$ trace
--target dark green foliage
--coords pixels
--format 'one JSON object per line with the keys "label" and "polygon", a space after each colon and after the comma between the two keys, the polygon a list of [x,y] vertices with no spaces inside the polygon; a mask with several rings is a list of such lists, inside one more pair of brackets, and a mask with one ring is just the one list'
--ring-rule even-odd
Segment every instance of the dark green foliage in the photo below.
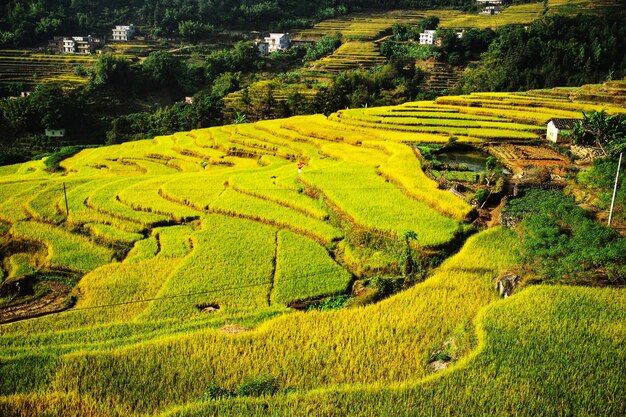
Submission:
{"label": "dark green foliage", "polygon": [[436,29],[439,24],[440,20],[437,16],[430,15],[432,16],[428,16],[421,21],[420,25],[423,30],[432,30]]}
{"label": "dark green foliage", "polygon": [[587,217],[586,211],[576,205],[573,199],[557,191],[532,190],[527,192],[524,197],[511,200],[503,211],[505,216],[521,218],[519,229],[522,242],[521,262],[539,274],[543,280],[550,282],[585,283],[600,283],[606,281],[614,283],[624,282],[626,278],[626,240],[614,230],[598,223]]}
{"label": "dark green foliage", "polygon": [[41,157],[47,157],[44,163],[47,170],[52,171],[61,171],[60,162],[74,155],[84,149],[90,146],[76,145],[73,146],[65,146],[52,153],[38,156]]}
{"label": "dark green foliage", "polygon": [[507,25],[497,30],[495,39],[491,44],[479,63],[464,77],[464,91],[513,91],[560,86],[573,86],[604,81],[609,73],[616,77],[622,77],[626,68],[626,58],[622,52],[626,47],[626,27],[621,20],[605,16],[579,15],[572,17],[557,15],[548,15],[534,22],[526,28],[521,25]]}
{"label": "dark green foliage", "polygon": [[7,0],[0,5],[0,47],[30,44],[47,40],[51,35],[71,33],[110,33],[111,28],[122,22],[133,22],[158,36],[182,36],[194,41],[207,35],[213,28],[226,29],[286,30],[310,25],[316,21],[330,18],[365,8],[386,9],[409,8],[424,8],[467,5],[474,2],[467,0],[391,0],[382,2],[378,0],[321,0],[314,2],[304,2],[297,0],[225,0],[217,2],[210,0],[178,0],[173,2],[149,0],[133,0],[129,1],[113,0],[100,1],[68,0]]}
{"label": "dark green foliage", "polygon": [[615,156],[626,149],[626,115],[622,114],[608,115],[605,111],[597,112],[595,111],[588,114],[583,111],[583,119],[577,122],[569,135],[575,144],[586,146],[594,146],[598,148],[603,152],[604,156]]}
{"label": "dark green foliage", "polygon": [[346,295],[339,295],[335,296],[328,297],[318,302],[311,304],[306,310],[314,310],[327,311],[340,309],[345,307],[350,299],[350,297]]}
{"label": "dark green foliage", "polygon": [[324,56],[331,54],[335,50],[341,45],[341,34],[337,33],[336,34],[323,36],[322,38],[313,45],[308,48],[304,57],[305,60],[310,61],[316,60]]}
{"label": "dark green foliage", "polygon": [[250,396],[257,397],[275,394],[280,389],[280,384],[277,377],[269,373],[256,376],[247,376],[237,389],[237,394],[240,396]]}
{"label": "dark green foliage", "polygon": [[205,62],[205,72],[207,79],[213,80],[224,72],[235,72],[239,71],[246,72],[254,70],[260,65],[262,65],[257,47],[251,42],[237,42],[232,49],[226,49],[215,51],[207,56]]}
{"label": "dark green foliage", "polygon": [[178,31],[181,36],[193,42],[195,42],[206,37],[213,32],[213,28],[210,24],[206,24],[193,20],[187,20],[179,22],[178,27]]}
{"label": "dark green foliage", "polygon": [[377,289],[376,299],[380,300],[385,298],[399,291],[403,288],[404,284],[404,279],[395,277],[389,277],[377,276],[370,280],[370,286],[371,286]]}
{"label": "dark green foliage", "polygon": [[152,86],[176,88],[179,86],[179,80],[182,78],[186,68],[184,63],[178,58],[166,51],[156,51],[149,54],[143,63],[142,67],[142,71],[146,79]]}
{"label": "dark green foliage", "polygon": [[494,31],[490,29],[479,29],[471,28],[464,31],[460,39],[455,30],[438,30],[437,35],[441,42],[441,46],[435,48],[441,59],[452,65],[464,65],[470,60],[478,58],[478,55],[486,51],[496,35]]}
{"label": "dark green foliage", "polygon": [[97,86],[113,86],[124,89],[129,87],[132,83],[135,76],[135,71],[130,60],[116,56],[112,54],[105,54],[98,58],[93,68],[92,79],[93,84]]}
{"label": "dark green foliage", "polygon": [[401,61],[393,60],[386,65],[370,71],[359,70],[342,72],[335,77],[330,87],[320,88],[316,96],[313,110],[317,113],[329,114],[340,109],[360,107],[397,104],[417,98],[421,93],[421,85],[425,74],[414,66],[404,66]]}
{"label": "dark green foliage", "polygon": [[[617,171],[618,161],[618,156],[611,158],[599,158],[594,161],[592,167],[585,171],[579,173],[576,180],[579,186],[597,196],[599,206],[604,209],[609,208],[611,201]],[[615,202],[613,217],[616,220],[626,220],[626,157],[622,162],[621,170]]]}
{"label": "dark green foliage", "polygon": [[226,388],[221,387],[214,382],[207,388],[200,399],[201,401],[214,400],[218,400],[232,397],[236,395],[236,393]]}

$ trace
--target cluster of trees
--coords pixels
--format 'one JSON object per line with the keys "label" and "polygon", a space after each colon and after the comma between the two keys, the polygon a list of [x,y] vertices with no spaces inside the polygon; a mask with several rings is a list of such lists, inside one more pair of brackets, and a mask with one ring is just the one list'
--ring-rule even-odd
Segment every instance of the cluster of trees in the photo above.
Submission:
{"label": "cluster of trees", "polygon": [[[37,151],[33,145],[41,144],[45,129],[56,129],[71,126],[78,132],[103,128],[98,120],[94,120],[86,113],[86,109],[90,107],[90,100],[80,90],[66,91],[56,86],[46,85],[40,85],[29,96],[0,100],[0,129],[3,133],[0,137],[0,164],[22,162],[31,156],[27,153]],[[16,147],[21,141],[25,141],[27,149]],[[82,144],[87,142],[84,136],[80,136]]]}
{"label": "cluster of trees", "polygon": [[[288,89],[289,85],[277,80],[257,84],[243,90],[239,98],[229,105],[225,112],[231,114],[246,114],[246,120],[253,121],[263,119],[287,117],[298,114],[322,113],[327,115],[338,110],[347,108],[379,106],[396,104],[425,97],[422,88],[424,73],[413,65],[404,65],[401,61],[394,61],[373,70],[355,70],[342,72],[336,75],[329,85],[315,85],[315,93],[305,95],[296,89]],[[277,98],[279,91],[288,91],[285,97]],[[297,78],[294,84],[298,85]]]}
{"label": "cluster of trees", "polygon": [[620,114],[609,115],[604,111],[598,112],[593,112],[588,113],[583,112],[583,118],[576,123],[569,135],[575,144],[586,146],[593,146],[600,150],[603,156],[608,157],[614,157],[626,149],[626,115]]}
{"label": "cluster of trees", "polygon": [[[110,54],[100,56],[92,69],[90,82],[86,85],[71,91],[48,85],[38,86],[30,96],[0,100],[0,127],[4,132],[0,152],[6,161],[16,162],[21,159],[13,145],[24,139],[43,137],[44,129],[63,128],[67,131],[66,143],[113,143],[222,123],[222,97],[240,88],[242,73],[252,72],[264,64],[255,46],[249,42],[240,42],[230,49],[215,51],[207,55],[202,63],[189,64],[185,60],[166,51],[154,51],[141,64]],[[147,104],[150,99],[153,103],[151,111],[133,112]],[[185,96],[194,96],[193,105],[186,105],[181,103]],[[158,98],[161,107],[154,109],[154,97]]]}
{"label": "cluster of trees", "polygon": [[412,26],[408,25],[393,25],[393,33],[390,39],[381,44],[381,53],[389,58],[402,59],[425,59],[433,57],[447,62],[453,65],[464,65],[470,60],[478,58],[480,54],[486,51],[495,37],[495,32],[490,29],[482,29],[471,28],[464,31],[462,37],[458,37],[456,31],[448,29],[437,29],[436,36],[439,41],[440,45],[419,45],[419,34],[425,30],[436,30],[440,20],[435,16],[429,16],[422,20],[419,25]]}
{"label": "cluster of trees", "polygon": [[427,45],[419,45],[419,34],[426,30],[435,30],[439,24],[439,18],[435,16],[427,16],[417,25],[394,24],[392,27],[392,34],[389,39],[381,43],[380,48],[382,54],[388,58],[403,59],[415,58],[416,59],[424,59],[438,56],[437,52],[431,47]]}
{"label": "cluster of trees", "polygon": [[[595,196],[594,204],[598,206],[602,209],[609,209],[612,199],[618,165],[618,156],[595,159],[591,167],[585,171],[580,172],[577,176],[576,181],[576,185],[586,191],[590,195]],[[625,164],[623,160],[614,204],[613,219],[622,222],[626,221],[626,175],[624,167]]]}
{"label": "cluster of trees", "polygon": [[626,68],[626,57],[623,52],[626,47],[626,27],[621,19],[613,19],[609,16],[578,15],[574,16],[550,15],[536,21],[527,27],[520,25],[508,25],[497,29],[495,38],[479,61],[467,74],[463,82],[464,92],[479,91],[515,91],[558,86],[573,86],[604,81],[610,75],[622,77]]}
{"label": "cluster of trees", "polygon": [[313,45],[307,49],[304,59],[308,61],[313,61],[330,54],[342,45],[342,38],[340,33],[337,33],[333,35],[326,35],[321,38]]}
{"label": "cluster of trees", "polygon": [[530,190],[523,197],[511,200],[504,210],[505,215],[523,219],[519,224],[522,240],[521,263],[540,275],[542,280],[552,282],[583,283],[597,283],[601,282],[622,283],[626,280],[626,241],[614,230],[596,222],[570,197],[558,191]]}
{"label": "cluster of trees", "polygon": [[274,30],[308,26],[315,21],[329,18],[364,8],[388,9],[397,8],[425,8],[468,5],[474,2],[467,0],[321,0],[314,3],[290,0],[102,0],[7,0],[0,5],[0,47],[5,46],[36,44],[53,36],[77,33],[93,33],[108,34],[114,25],[133,22],[159,36],[183,36],[193,40],[204,37],[215,28]]}

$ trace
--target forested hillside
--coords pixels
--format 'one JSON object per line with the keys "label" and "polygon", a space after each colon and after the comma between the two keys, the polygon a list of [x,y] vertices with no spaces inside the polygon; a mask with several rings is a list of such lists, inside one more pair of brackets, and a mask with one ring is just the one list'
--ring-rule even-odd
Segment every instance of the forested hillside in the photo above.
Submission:
{"label": "forested hillside", "polygon": [[294,0],[245,1],[241,0],[177,0],[173,1],[157,0],[52,0],[10,0],[0,7],[0,45],[32,44],[56,34],[99,31],[107,34],[113,25],[133,22],[137,25],[150,27],[150,31],[156,35],[178,35],[182,24],[193,22],[218,28],[255,30],[282,29],[305,27],[313,22],[363,8],[391,9],[396,8],[422,8],[471,5],[471,0],[322,0],[313,2]]}

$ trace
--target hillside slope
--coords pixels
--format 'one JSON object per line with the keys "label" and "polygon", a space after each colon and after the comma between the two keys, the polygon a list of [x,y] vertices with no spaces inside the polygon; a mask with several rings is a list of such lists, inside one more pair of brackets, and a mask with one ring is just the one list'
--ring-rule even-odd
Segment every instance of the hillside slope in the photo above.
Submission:
{"label": "hillside slope", "polygon": [[[625,335],[626,297],[623,289],[547,287],[529,288],[502,302],[493,289],[495,279],[517,262],[517,234],[502,228],[489,229],[468,238],[460,251],[429,272],[428,278],[381,302],[346,309],[302,312],[288,308],[292,303],[350,292],[353,281],[360,278],[398,278],[406,250],[425,260],[449,255],[467,235],[470,205],[426,176],[410,143],[459,141],[473,144],[515,142],[531,146],[540,139],[546,121],[552,117],[576,117],[581,110],[604,109],[612,113],[626,111],[615,104],[572,101],[564,97],[496,93],[442,98],[394,107],[344,110],[327,118],[320,115],[210,128],[107,147],[86,149],[61,162],[64,172],[47,172],[43,160],[0,168],[0,214],[4,259],[3,288],[12,289],[26,277],[34,277],[35,285],[80,277],[74,289],[75,304],[64,312],[0,326],[0,415],[329,415],[337,412],[350,415],[481,415],[620,415],[626,411],[619,389],[625,382],[626,359],[620,345]],[[402,240],[408,230],[416,233],[415,241]],[[21,298],[2,298],[3,307]]]}

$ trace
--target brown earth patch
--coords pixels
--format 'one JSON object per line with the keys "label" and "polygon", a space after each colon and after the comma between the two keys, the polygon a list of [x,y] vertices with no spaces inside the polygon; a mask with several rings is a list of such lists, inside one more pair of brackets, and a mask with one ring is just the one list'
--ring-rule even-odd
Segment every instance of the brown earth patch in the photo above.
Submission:
{"label": "brown earth patch", "polygon": [[241,325],[235,324],[227,324],[219,329],[219,332],[226,334],[239,334],[248,331],[248,329]]}

